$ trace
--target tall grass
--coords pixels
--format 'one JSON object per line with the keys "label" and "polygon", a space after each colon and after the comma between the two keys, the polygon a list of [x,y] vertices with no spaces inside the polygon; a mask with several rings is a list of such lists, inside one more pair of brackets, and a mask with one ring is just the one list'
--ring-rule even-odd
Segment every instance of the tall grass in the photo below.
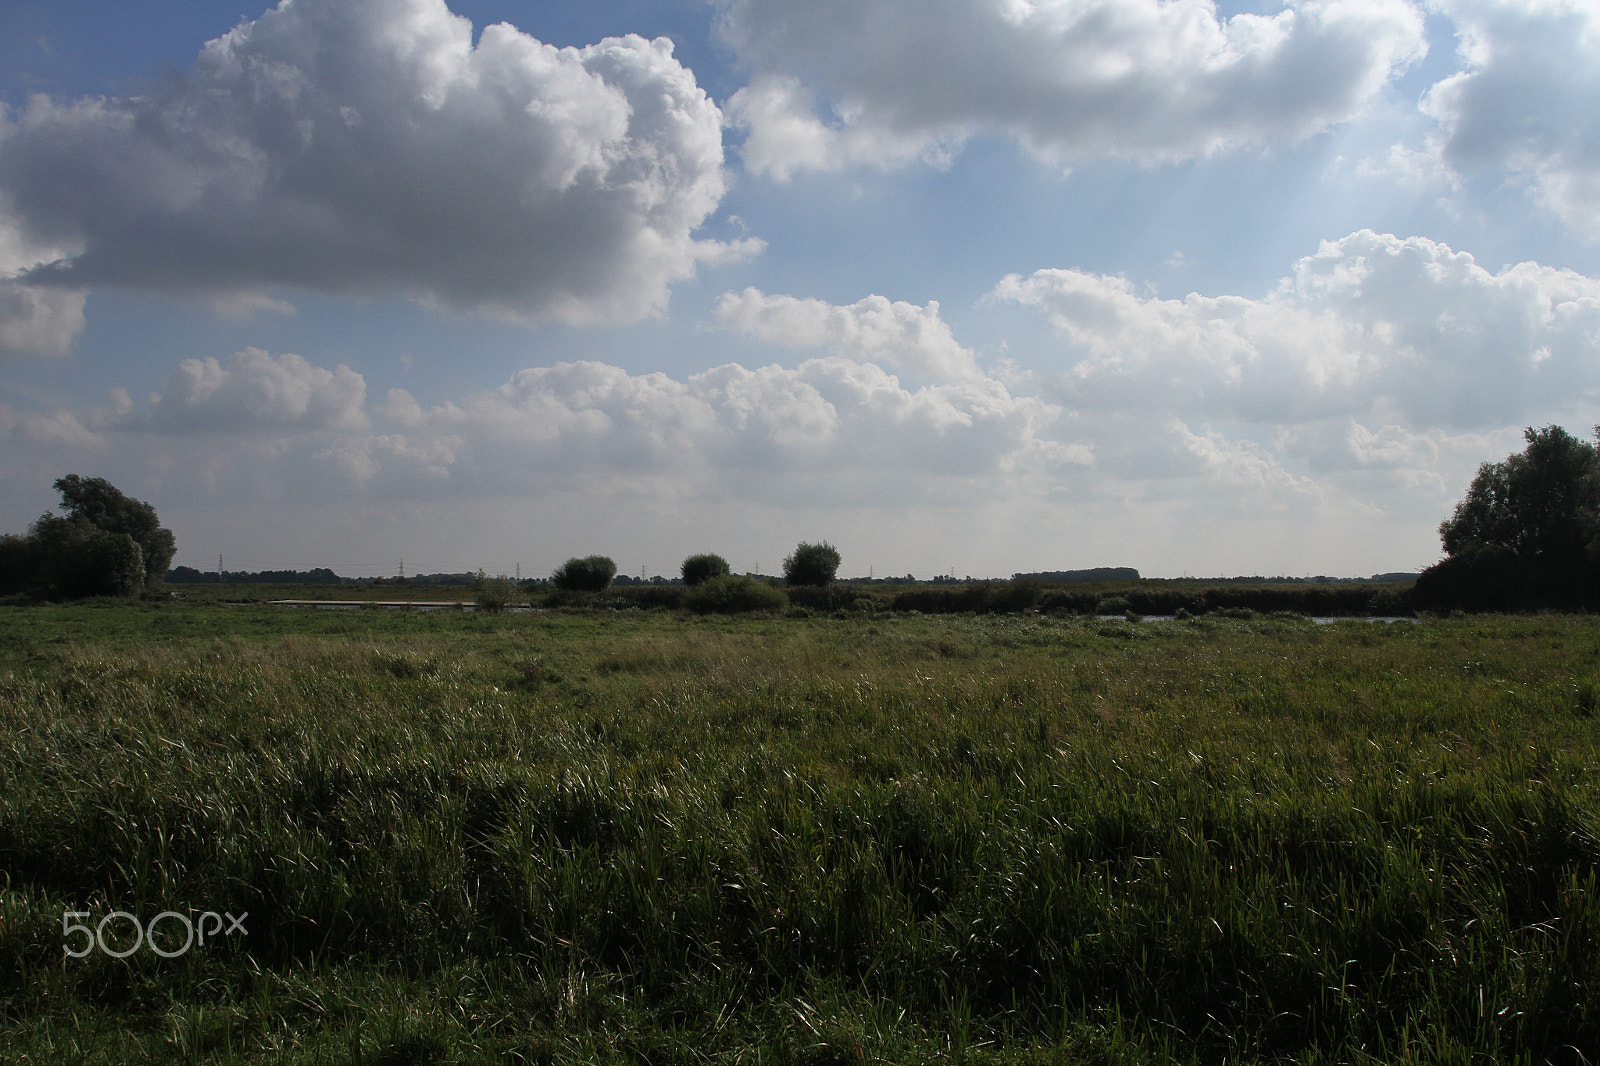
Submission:
{"label": "tall grass", "polygon": [[[566,1062],[875,1061],[1583,1062],[1600,1045],[1597,745],[1600,624],[1584,618],[1480,619],[1397,626],[1230,620],[1153,623],[1028,617],[751,619],[561,612],[524,616],[274,613],[261,608],[0,609],[0,1044],[14,1061]],[[62,912],[192,910],[248,914],[248,933],[182,955],[63,958]]]}

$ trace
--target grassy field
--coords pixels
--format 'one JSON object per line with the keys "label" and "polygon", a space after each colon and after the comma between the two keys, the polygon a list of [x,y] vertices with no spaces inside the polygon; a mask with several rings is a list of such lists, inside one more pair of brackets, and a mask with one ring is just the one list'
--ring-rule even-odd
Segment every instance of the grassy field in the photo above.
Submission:
{"label": "grassy field", "polygon": [[[0,1057],[9,1062],[574,1063],[1600,1062],[1600,721],[1600,620],[1580,617],[1481,618],[1322,626],[1286,618],[1151,622],[1023,616],[698,618],[664,612],[338,612],[184,603],[0,608]],[[242,930],[183,946],[178,916],[141,944],[132,932],[166,912],[244,916]]]}

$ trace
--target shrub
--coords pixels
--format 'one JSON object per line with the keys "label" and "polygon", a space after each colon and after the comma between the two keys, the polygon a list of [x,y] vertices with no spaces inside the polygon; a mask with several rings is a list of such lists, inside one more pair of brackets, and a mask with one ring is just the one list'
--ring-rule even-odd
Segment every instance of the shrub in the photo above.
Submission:
{"label": "shrub", "polygon": [[517,598],[518,588],[515,582],[503,575],[488,579],[480,571],[475,587],[475,601],[478,608],[488,613],[500,613]]}
{"label": "shrub", "polygon": [[957,588],[950,587],[915,589],[904,591],[895,596],[892,603],[893,609],[900,611],[915,611],[923,613],[986,613],[991,609],[995,599],[994,588],[990,582],[978,582]]}
{"label": "shrub", "polygon": [[1004,584],[983,581],[956,588],[929,588],[907,590],[895,595],[892,604],[894,610],[930,613],[989,613],[1030,611],[1040,604],[1045,594],[1042,583],[1030,578],[1018,578]]}
{"label": "shrub", "polygon": [[990,610],[1002,612],[1025,612],[1035,609],[1044,595],[1043,582],[1025,577],[1019,577],[993,591]]}
{"label": "shrub", "polygon": [[1097,613],[1102,616],[1123,615],[1130,610],[1131,606],[1126,598],[1119,596],[1109,596],[1101,599],[1097,608]]}
{"label": "shrub", "polygon": [[801,542],[792,554],[783,561],[785,582],[792,586],[827,586],[833,581],[841,561],[840,553],[830,544],[824,541],[816,544]]}
{"label": "shrub", "polygon": [[1040,609],[1050,613],[1063,614],[1090,615],[1096,614],[1100,597],[1098,593],[1090,591],[1057,589],[1044,593],[1039,604]]}
{"label": "shrub", "polygon": [[781,611],[788,607],[789,599],[783,591],[749,576],[724,576],[711,578],[687,591],[683,598],[684,606],[697,613],[739,613],[759,611]]}
{"label": "shrub", "polygon": [[662,585],[637,586],[616,588],[618,594],[625,597],[633,604],[642,609],[675,609],[682,606],[684,595],[687,590],[684,586]]}
{"label": "shrub", "polygon": [[789,601],[794,605],[804,607],[814,611],[830,611],[842,608],[855,599],[858,594],[853,588],[842,586],[821,587],[817,586],[791,586],[786,590]]}
{"label": "shrub", "polygon": [[713,578],[730,576],[731,570],[727,559],[715,554],[698,554],[687,557],[683,562],[681,571],[684,584],[693,587]]}
{"label": "shrub", "polygon": [[609,586],[616,572],[616,564],[608,557],[594,555],[582,558],[570,558],[552,574],[552,583],[559,589],[567,591],[601,591]]}

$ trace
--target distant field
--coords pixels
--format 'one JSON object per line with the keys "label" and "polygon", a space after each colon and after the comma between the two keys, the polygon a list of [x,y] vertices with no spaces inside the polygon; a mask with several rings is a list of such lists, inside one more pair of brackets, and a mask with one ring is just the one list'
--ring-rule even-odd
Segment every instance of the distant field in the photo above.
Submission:
{"label": "distant field", "polygon": [[[1600,1043],[1600,620],[1583,617],[1470,618],[1395,625],[1211,618],[1149,623],[1023,615],[884,615],[698,618],[672,612],[557,610],[526,614],[301,610],[185,602],[0,608],[0,1060],[19,1062],[561,1063],[1594,1062]],[[184,921],[204,912],[240,917],[244,928],[184,947]]]}

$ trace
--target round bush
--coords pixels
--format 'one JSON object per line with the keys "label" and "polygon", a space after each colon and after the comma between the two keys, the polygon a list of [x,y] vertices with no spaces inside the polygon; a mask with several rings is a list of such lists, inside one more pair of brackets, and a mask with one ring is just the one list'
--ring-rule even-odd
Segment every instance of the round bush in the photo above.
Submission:
{"label": "round bush", "polygon": [[616,564],[608,557],[593,555],[588,557],[569,559],[552,574],[552,583],[559,589],[570,591],[601,591],[609,586],[616,572]]}
{"label": "round bush", "polygon": [[801,542],[792,554],[783,561],[785,581],[790,585],[799,586],[826,586],[833,581],[841,561],[840,553],[830,544],[824,541],[816,544]]}
{"label": "round bush", "polygon": [[725,558],[715,554],[699,554],[690,556],[682,562],[682,577],[685,585],[693,587],[713,578],[730,576],[731,567]]}

